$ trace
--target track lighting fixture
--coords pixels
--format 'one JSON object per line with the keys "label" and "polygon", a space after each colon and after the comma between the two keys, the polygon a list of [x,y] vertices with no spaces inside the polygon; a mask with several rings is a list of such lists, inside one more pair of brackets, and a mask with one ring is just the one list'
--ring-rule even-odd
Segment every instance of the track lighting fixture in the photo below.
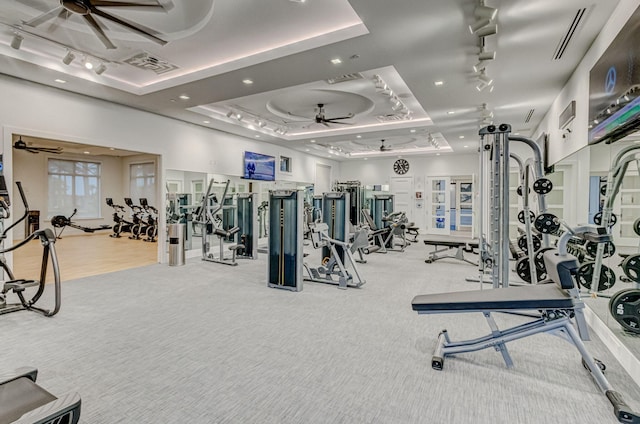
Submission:
{"label": "track lighting fixture", "polygon": [[496,24],[490,24],[492,25],[487,25],[479,29],[475,32],[476,35],[480,37],[484,37],[492,35],[494,35],[497,33],[498,29]]}
{"label": "track lighting fixture", "polygon": [[483,50],[479,53],[478,58],[481,61],[494,60],[496,56],[496,52],[494,51],[485,51]]}
{"label": "track lighting fixture", "polygon": [[230,118],[234,115],[234,111],[230,110],[226,113],[226,117],[229,118]]}
{"label": "track lighting fixture", "polygon": [[488,86],[492,84],[493,83],[493,79],[489,78],[485,73],[486,72],[481,72],[478,78],[480,81]]}
{"label": "track lighting fixture", "polygon": [[18,50],[20,49],[23,38],[20,34],[16,33],[15,33],[10,44],[12,48]]}
{"label": "track lighting fixture", "polygon": [[483,28],[490,25],[491,21],[488,19],[482,19],[475,21],[473,24],[469,25],[469,30],[472,34],[476,34]]}
{"label": "track lighting fixture", "polygon": [[474,65],[473,66],[472,68],[475,73],[480,72],[485,69],[486,65],[483,61],[480,61]]}
{"label": "track lighting fixture", "polygon": [[73,60],[75,59],[75,55],[70,51],[67,51],[67,52],[63,58],[62,61],[65,65],[70,65]]}

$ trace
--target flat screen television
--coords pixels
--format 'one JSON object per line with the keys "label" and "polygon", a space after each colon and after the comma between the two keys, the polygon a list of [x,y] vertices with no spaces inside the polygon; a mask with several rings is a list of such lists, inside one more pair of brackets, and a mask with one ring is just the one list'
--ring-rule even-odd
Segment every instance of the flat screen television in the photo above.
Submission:
{"label": "flat screen television", "polygon": [[275,157],[252,152],[244,152],[244,173],[243,178],[245,179],[269,181],[275,181]]}
{"label": "flat screen television", "polygon": [[640,45],[637,41],[640,37],[640,7],[633,14],[610,45],[590,71],[589,102],[589,145],[602,142],[610,143],[620,139],[640,128],[640,63],[638,59],[640,55]]}

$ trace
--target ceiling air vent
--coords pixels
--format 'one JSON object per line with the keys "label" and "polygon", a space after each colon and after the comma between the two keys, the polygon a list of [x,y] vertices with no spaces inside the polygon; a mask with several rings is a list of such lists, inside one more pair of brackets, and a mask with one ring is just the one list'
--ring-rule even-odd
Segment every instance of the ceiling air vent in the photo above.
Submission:
{"label": "ceiling air vent", "polygon": [[565,52],[568,45],[573,37],[576,33],[578,28],[582,22],[587,10],[586,8],[580,8],[577,12],[572,21],[567,31],[562,38],[559,43],[555,51],[553,56],[553,60],[560,60]]}
{"label": "ceiling air vent", "polygon": [[335,84],[343,82],[351,81],[361,79],[365,78],[364,77],[361,73],[350,73],[326,80],[328,84]]}
{"label": "ceiling air vent", "polygon": [[526,116],[525,120],[524,121],[525,123],[529,123],[535,111],[535,109],[531,109]]}
{"label": "ceiling air vent", "polygon": [[167,61],[156,56],[154,56],[147,52],[140,52],[124,60],[123,62],[140,69],[145,70],[152,71],[159,75],[175,70],[179,68],[177,65],[172,64]]}

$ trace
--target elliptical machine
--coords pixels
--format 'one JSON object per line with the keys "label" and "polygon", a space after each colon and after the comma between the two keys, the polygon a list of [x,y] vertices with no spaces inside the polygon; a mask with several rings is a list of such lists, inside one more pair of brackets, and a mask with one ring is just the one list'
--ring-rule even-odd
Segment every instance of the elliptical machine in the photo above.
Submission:
{"label": "elliptical machine", "polygon": [[[29,213],[28,203],[20,182],[16,182],[25,210],[23,215],[0,233],[0,266],[4,272],[4,278],[0,292],[0,315],[18,311],[27,310],[37,312],[47,317],[51,317],[59,311],[61,304],[61,295],[60,272],[55,247],[56,237],[52,230],[48,228],[37,230],[18,243],[5,249],[3,245],[9,231],[21,222],[25,221]],[[43,255],[39,280],[21,279],[16,277],[8,265],[4,255],[26,245],[37,237],[43,246]],[[45,309],[35,305],[44,293],[49,259],[51,262],[54,279],[54,305],[52,309]],[[4,220],[10,218],[10,199],[4,176],[0,174],[0,228],[4,226]],[[14,294],[18,297],[19,303],[7,303],[7,294]],[[35,292],[31,295],[27,293],[32,293],[35,288]]]}

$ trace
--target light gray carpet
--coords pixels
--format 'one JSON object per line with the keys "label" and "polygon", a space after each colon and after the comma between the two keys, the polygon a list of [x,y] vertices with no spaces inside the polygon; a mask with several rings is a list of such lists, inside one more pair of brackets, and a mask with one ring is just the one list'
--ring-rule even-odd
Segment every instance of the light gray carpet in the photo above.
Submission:
{"label": "light gray carpet", "polygon": [[[83,398],[82,423],[466,423],[615,423],[609,404],[583,368],[576,350],[562,339],[544,334],[509,345],[516,367],[508,371],[498,353],[488,350],[448,359],[442,372],[431,370],[430,360],[439,330],[447,328],[455,339],[481,336],[488,330],[481,314],[419,316],[411,310],[410,302],[416,294],[478,288],[477,284],[463,282],[465,277],[476,275],[475,267],[448,259],[425,265],[426,246],[414,243],[404,253],[372,254],[359,269],[368,281],[361,289],[338,290],[335,286],[307,282],[300,294],[265,287],[266,257],[231,267],[192,259],[183,268],[156,265],[64,283],[62,312],[51,320],[27,311],[0,317],[2,371],[29,364],[40,369],[39,384],[56,394],[76,389]],[[608,378],[637,410],[640,405],[640,391],[599,341],[587,343],[595,356],[606,362]],[[518,322],[519,318],[498,316],[499,324]]]}

